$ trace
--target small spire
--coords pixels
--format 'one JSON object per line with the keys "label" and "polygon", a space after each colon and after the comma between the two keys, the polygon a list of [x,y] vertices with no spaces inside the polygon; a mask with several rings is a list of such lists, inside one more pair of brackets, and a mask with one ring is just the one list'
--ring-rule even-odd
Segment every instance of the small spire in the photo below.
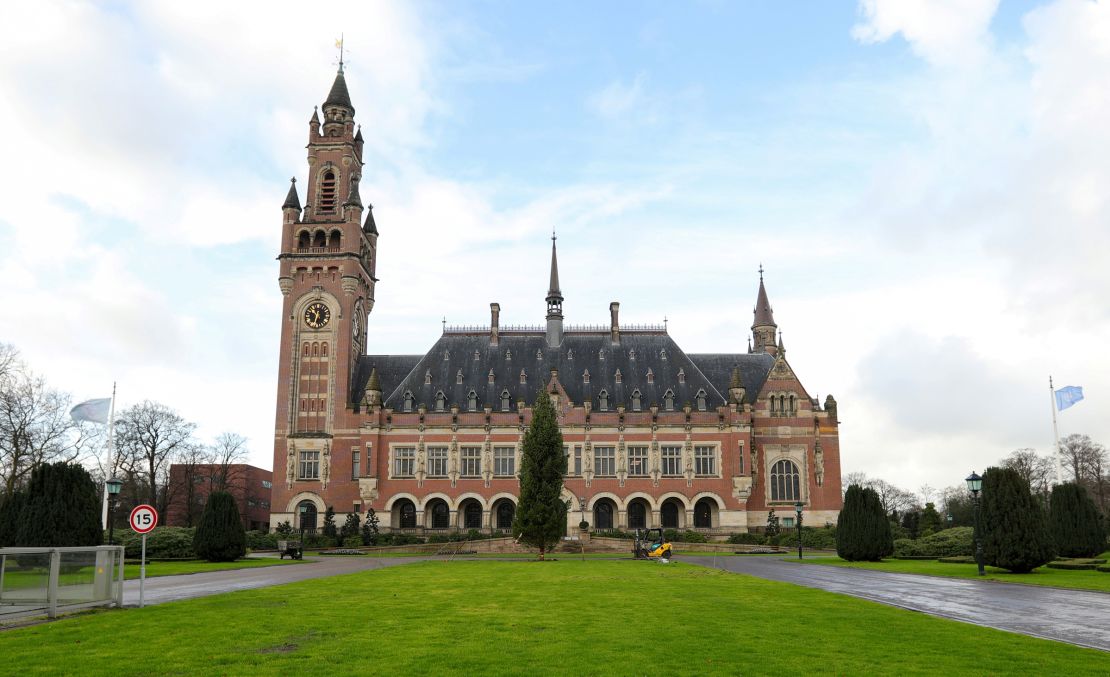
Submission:
{"label": "small spire", "polygon": [[561,301],[562,297],[560,288],[557,263],[556,238],[553,230],[552,241],[552,250],[549,287],[548,296],[549,301],[555,298]]}
{"label": "small spire", "polygon": [[375,391],[381,393],[381,388],[380,381],[376,366],[374,366],[368,381],[367,390]]}
{"label": "small spire", "polygon": [[734,365],[734,367],[731,375],[729,389],[736,389],[742,387],[742,383],[740,371],[738,365]]}
{"label": "small spire", "polygon": [[357,129],[355,137],[355,141],[361,144],[364,140],[363,136],[361,132],[361,125],[359,125]]}
{"label": "small spire", "polygon": [[769,326],[777,326],[774,321],[772,308],[769,302],[763,279],[763,268],[760,264],[760,281],[756,305],[754,311],[754,321],[752,327]]}
{"label": "small spire", "polygon": [[375,235],[379,234],[377,229],[375,220],[373,216],[373,204],[367,204],[366,209],[367,209],[367,213],[363,228],[364,232]]}
{"label": "small spire", "polygon": [[310,119],[310,124],[320,124],[320,121],[318,113],[318,107],[314,105],[314,109],[312,117]]}
{"label": "small spire", "polygon": [[359,183],[358,176],[352,179],[350,186],[350,192],[348,198],[344,204],[344,206],[356,206],[361,207],[363,206],[359,191]]}
{"label": "small spire", "polygon": [[778,350],[781,357],[785,354],[785,350],[782,336],[784,335],[781,330],[778,333]]}
{"label": "small spire", "polygon": [[295,177],[291,177],[291,184],[284,203],[282,207],[283,209],[287,209],[291,208],[299,211],[301,210],[301,206],[295,184],[296,180]]}
{"label": "small spire", "polygon": [[325,109],[330,106],[336,106],[343,107],[349,110],[353,116],[355,112],[347,87],[342,69],[340,69],[337,74],[330,91],[323,105]]}

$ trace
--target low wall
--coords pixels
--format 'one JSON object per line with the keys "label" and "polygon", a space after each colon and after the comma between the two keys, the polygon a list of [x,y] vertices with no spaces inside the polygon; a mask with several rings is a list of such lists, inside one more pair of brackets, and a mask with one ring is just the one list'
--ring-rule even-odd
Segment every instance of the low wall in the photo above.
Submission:
{"label": "low wall", "polygon": [[[781,547],[747,544],[709,543],[690,543],[674,541],[672,545],[673,550],[688,552],[725,553],[765,551],[769,550],[785,553],[790,551]],[[592,543],[614,550],[620,550],[631,552],[634,541],[630,539],[623,539],[593,536]]]}

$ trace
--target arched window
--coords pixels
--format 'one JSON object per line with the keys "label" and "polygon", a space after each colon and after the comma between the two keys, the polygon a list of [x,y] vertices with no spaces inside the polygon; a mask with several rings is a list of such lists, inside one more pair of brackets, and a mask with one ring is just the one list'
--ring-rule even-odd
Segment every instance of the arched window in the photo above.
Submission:
{"label": "arched window", "polygon": [[588,369],[583,372],[583,383],[586,384],[590,383],[590,374],[588,370]]}
{"label": "arched window", "polygon": [[679,512],[677,502],[673,500],[669,500],[662,505],[660,515],[662,528],[679,528],[679,520],[678,516]]}
{"label": "arched window", "polygon": [[783,459],[773,465],[770,475],[771,495],[771,501],[798,501],[801,497],[799,486],[799,472],[797,466],[791,461]]}
{"label": "arched window", "polygon": [[435,398],[435,411],[441,412],[445,410],[445,394],[441,391],[437,391]]}
{"label": "arched window", "polygon": [[311,238],[310,234],[306,231],[302,231],[298,237],[298,249],[304,249],[308,248],[311,244]]}
{"label": "arched window", "polygon": [[770,412],[772,415],[776,413],[777,409],[776,408],[776,398],[773,394],[769,399]]}
{"label": "arched window", "polygon": [[510,500],[504,500],[500,502],[496,512],[496,527],[499,529],[511,529],[513,520],[515,515],[515,506]]}
{"label": "arched window", "polygon": [[397,504],[398,520],[399,528],[406,529],[416,528],[416,513],[415,506],[411,500],[407,499],[401,499]]}
{"label": "arched window", "polygon": [[632,396],[632,411],[641,411],[641,394],[638,389],[633,391]]}
{"label": "arched window", "polygon": [[664,409],[667,411],[674,411],[674,395],[673,391],[668,389],[664,395]]}
{"label": "arched window", "polygon": [[707,398],[705,390],[699,390],[696,395],[697,407],[698,411],[706,411],[707,406],[706,399]]}
{"label": "arched window", "polygon": [[434,503],[431,510],[432,528],[437,529],[442,529],[449,528],[450,524],[449,513],[449,509],[447,505],[444,501],[440,500]]}
{"label": "arched window", "polygon": [[316,358],[319,354],[319,344],[317,343],[313,343],[312,348],[312,356]]}
{"label": "arched window", "polygon": [[629,504],[628,511],[628,526],[630,529],[641,528],[646,528],[646,511],[644,502],[640,500],[636,500]]}
{"label": "arched window", "polygon": [[310,353],[310,347],[309,343],[305,342],[303,345],[303,355],[304,357],[308,357]]}
{"label": "arched window", "polygon": [[313,247],[320,248],[326,248],[326,236],[323,230],[317,230],[314,235],[313,240]]}
{"label": "arched window", "polygon": [[481,506],[477,501],[471,500],[466,505],[464,511],[464,528],[471,529],[481,529],[482,511]]}
{"label": "arched window", "polygon": [[599,411],[608,411],[609,405],[608,395],[607,391],[603,390],[599,393]]}
{"label": "arched window", "polygon": [[713,505],[709,498],[702,498],[696,503],[694,511],[694,524],[695,528],[712,528],[712,512]]}
{"label": "arched window", "polygon": [[336,208],[336,173],[332,170],[327,168],[321,176],[320,195],[318,211],[321,213],[333,213]]}
{"label": "arched window", "polygon": [[502,411],[509,411],[511,398],[508,390],[503,390],[501,394],[501,407]]}
{"label": "arched window", "polygon": [[413,394],[409,391],[405,391],[403,398],[403,412],[409,412],[413,411],[414,399]]}
{"label": "arched window", "polygon": [[473,390],[471,390],[468,395],[468,411],[476,411],[478,408],[478,398],[476,392]]}
{"label": "arched window", "polygon": [[317,507],[311,500],[304,500],[299,503],[297,507],[297,513],[300,517],[300,527],[310,533],[314,533],[317,526]]}
{"label": "arched window", "polygon": [[613,508],[611,503],[606,500],[598,502],[594,509],[595,525],[596,529],[613,529]]}
{"label": "arched window", "polygon": [[327,342],[323,342],[321,345],[321,356],[323,357],[327,357],[328,355],[328,346]]}
{"label": "arched window", "polygon": [[792,414],[796,412],[796,402],[795,395],[791,394],[789,397],[789,410]]}

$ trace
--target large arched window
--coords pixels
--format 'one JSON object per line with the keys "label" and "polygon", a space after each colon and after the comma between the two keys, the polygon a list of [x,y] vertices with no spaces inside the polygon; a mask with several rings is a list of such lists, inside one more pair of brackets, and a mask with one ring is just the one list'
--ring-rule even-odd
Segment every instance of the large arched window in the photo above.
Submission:
{"label": "large arched window", "polygon": [[679,510],[678,503],[674,500],[667,500],[661,507],[660,513],[661,525],[664,528],[679,528]]}
{"label": "large arched window", "polygon": [[696,395],[696,399],[697,407],[698,411],[705,411],[707,407],[707,396],[705,390],[699,390]]}
{"label": "large arched window", "polygon": [[470,390],[468,396],[468,411],[478,411],[478,398],[477,394],[474,390]]}
{"label": "large arched window", "polygon": [[409,391],[405,391],[403,398],[403,412],[409,412],[413,411],[414,399],[413,394]]}
{"label": "large arched window", "polygon": [[641,500],[633,500],[628,507],[628,526],[630,529],[641,528],[646,528],[646,508],[645,503]]}
{"label": "large arched window", "polygon": [[449,528],[450,524],[449,513],[449,509],[446,503],[441,500],[437,500],[432,503],[431,510],[431,527],[435,529],[440,529]]}
{"label": "large arched window", "polygon": [[400,528],[416,528],[416,511],[414,503],[408,499],[401,499],[396,506],[398,517],[398,524]]}
{"label": "large arched window", "polygon": [[467,503],[464,509],[464,528],[471,529],[480,529],[482,520],[482,509],[480,504],[476,501],[470,499]]}
{"label": "large arched window", "polygon": [[695,504],[694,515],[694,524],[695,528],[712,528],[713,505],[711,500],[707,498],[702,498]]}
{"label": "large arched window", "polygon": [[672,390],[668,389],[664,395],[664,409],[667,411],[674,411],[674,394]]}
{"label": "large arched window", "polygon": [[510,394],[508,390],[503,390],[501,394],[501,407],[502,411],[510,411]]}
{"label": "large arched window", "polygon": [[799,486],[799,472],[797,466],[791,461],[783,459],[773,465],[770,475],[771,495],[771,501],[798,501],[801,497]]}
{"label": "large arched window", "polygon": [[496,527],[499,529],[511,529],[513,520],[515,515],[515,506],[510,500],[504,500],[500,502],[496,511]]}
{"label": "large arched window", "polygon": [[599,394],[599,411],[608,411],[609,405],[608,393],[603,389]]}
{"label": "large arched window", "polygon": [[441,412],[445,410],[445,394],[441,391],[437,391],[435,398],[435,409],[437,412]]}
{"label": "large arched window", "polygon": [[317,518],[318,514],[316,505],[311,500],[305,500],[298,503],[297,511],[300,521],[300,527],[306,531],[312,533],[317,527]]}
{"label": "large arched window", "polygon": [[594,509],[595,525],[597,529],[613,529],[613,506],[611,502],[607,500],[603,500],[598,502]]}
{"label": "large arched window", "polygon": [[641,394],[638,389],[633,391],[632,396],[632,411],[641,411]]}

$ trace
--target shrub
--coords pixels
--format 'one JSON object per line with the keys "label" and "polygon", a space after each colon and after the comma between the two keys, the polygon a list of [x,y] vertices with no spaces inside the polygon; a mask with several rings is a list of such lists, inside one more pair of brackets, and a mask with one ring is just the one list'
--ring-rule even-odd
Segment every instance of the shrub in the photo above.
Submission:
{"label": "shrub", "polygon": [[345,538],[342,544],[344,548],[352,549],[352,548],[356,549],[362,546],[362,540],[360,536],[356,533]]}
{"label": "shrub", "polygon": [[3,536],[5,545],[32,547],[92,546],[101,544],[103,539],[101,524],[101,501],[97,487],[88,472],[79,465],[61,462],[41,465],[34,470],[25,489],[14,494],[3,510],[3,519],[9,525]]}
{"label": "shrub", "polygon": [[848,561],[877,561],[893,553],[893,543],[889,521],[883,509],[877,493],[872,489],[851,485],[846,492],[843,507],[838,518],[836,534],[837,555]]}
{"label": "shrub", "polygon": [[1050,501],[1049,523],[1056,550],[1061,555],[1068,557],[1091,557],[1103,551],[1106,544],[1106,534],[1102,517],[1097,507],[1084,488],[1072,482],[1053,486]]}
{"label": "shrub", "polygon": [[247,547],[252,550],[272,550],[277,548],[277,542],[279,538],[279,533],[269,533],[262,531],[253,530],[246,532],[247,543]]}
{"label": "shrub", "polygon": [[235,500],[229,492],[217,491],[209,495],[204,511],[194,536],[194,549],[198,557],[212,562],[233,561],[244,556],[246,552],[246,536]]}
{"label": "shrub", "polygon": [[663,537],[665,541],[672,542],[681,542],[681,536],[679,532],[675,529],[665,529],[663,533]]}
{"label": "shrub", "polygon": [[338,536],[338,531],[335,522],[335,514],[334,507],[329,505],[326,509],[325,514],[322,532],[323,532],[323,536],[329,539],[329,543],[334,543]]}
{"label": "shrub", "polygon": [[[193,543],[196,529],[189,527],[166,527],[157,527],[151,532],[147,534],[147,552],[147,559],[196,559]],[[116,530],[115,537],[117,543],[123,545],[125,549],[125,557],[131,559],[139,559],[141,555],[141,535],[128,530],[122,531]]]}
{"label": "shrub", "polygon": [[731,544],[748,544],[761,545],[765,542],[761,535],[749,532],[747,533],[743,533],[733,534],[728,538],[727,542]]}
{"label": "shrub", "polygon": [[708,543],[708,538],[702,533],[690,530],[686,530],[682,535],[682,542],[691,543]]}
{"label": "shrub", "polygon": [[935,558],[957,556],[970,556],[974,554],[973,531],[972,527],[953,527],[928,536],[924,536],[916,540],[906,539],[899,539],[894,542],[894,554],[898,557],[924,557]]}
{"label": "shrub", "polygon": [[1047,521],[1040,505],[1032,496],[1029,486],[1014,469],[991,467],[983,475],[981,507],[982,544],[984,563],[1003,568],[1015,573],[1027,573],[1052,560],[1054,554],[1052,541],[1047,526]]}
{"label": "shrub", "polygon": [[401,533],[380,534],[378,541],[378,546],[396,546],[416,544],[421,544],[426,541],[422,538],[414,535]]}
{"label": "shrub", "polygon": [[377,544],[380,535],[379,528],[379,520],[373,507],[369,507],[367,511],[366,517],[360,529],[360,534],[363,546],[372,546]]}
{"label": "shrub", "polygon": [[1094,570],[1098,568],[1099,564],[1097,561],[1080,559],[1078,560],[1056,561],[1049,562],[1046,566],[1049,568],[1064,570]]}
{"label": "shrub", "polygon": [[275,532],[284,539],[291,537],[296,533],[289,520],[287,520],[282,522],[276,527]]}
{"label": "shrub", "polygon": [[[360,532],[360,518],[358,513],[352,513],[348,514],[343,525],[340,529],[339,534],[339,538],[342,543],[346,543],[349,538],[353,536],[358,536]],[[358,542],[361,544],[361,537]]]}

